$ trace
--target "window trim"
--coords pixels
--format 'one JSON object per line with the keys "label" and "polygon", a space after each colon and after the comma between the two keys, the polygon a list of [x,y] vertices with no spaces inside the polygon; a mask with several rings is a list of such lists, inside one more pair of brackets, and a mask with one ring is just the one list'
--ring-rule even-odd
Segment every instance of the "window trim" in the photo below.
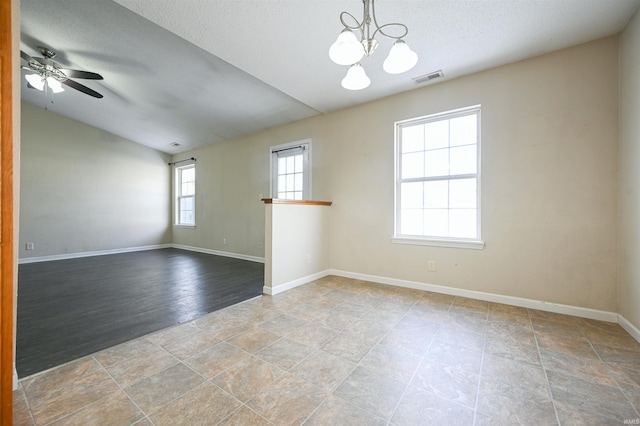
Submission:
{"label": "window trim", "polygon": [[276,152],[300,146],[304,146],[305,155],[303,155],[303,195],[302,200],[312,200],[312,139],[304,139],[296,141],[269,147],[270,186],[269,189],[270,198],[277,198],[277,193],[276,189],[277,183],[277,167],[273,166],[275,162],[274,155]]}
{"label": "window trim", "polygon": [[[482,240],[481,201],[481,104],[471,106],[394,122],[394,177],[395,181],[394,188],[394,232],[391,239],[392,243],[441,247],[475,249],[483,249],[486,243]],[[422,124],[469,115],[474,112],[477,116],[477,152],[476,156],[477,166],[475,174],[464,174],[449,176],[445,179],[447,180],[475,177],[477,182],[476,197],[476,216],[477,238],[467,238],[422,236],[399,234],[401,184],[404,183],[400,176],[401,168],[401,129],[408,124]],[[443,175],[425,178],[414,178],[418,181],[433,180],[445,180]]]}
{"label": "window trim", "polygon": [[194,178],[193,211],[193,223],[180,223],[180,206],[181,192],[179,188],[181,183],[181,175],[183,170],[186,169],[193,168],[195,173],[195,161],[187,164],[175,167],[174,174],[174,227],[183,228],[196,228],[196,192],[195,188],[196,184],[195,177]]}

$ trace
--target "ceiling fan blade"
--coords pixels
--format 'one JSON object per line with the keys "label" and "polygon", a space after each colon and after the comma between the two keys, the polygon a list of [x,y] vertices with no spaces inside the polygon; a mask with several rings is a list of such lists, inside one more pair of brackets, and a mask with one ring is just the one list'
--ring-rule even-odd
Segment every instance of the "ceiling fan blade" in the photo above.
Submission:
{"label": "ceiling fan blade", "polygon": [[67,69],[61,68],[60,70],[68,77],[73,78],[77,78],[95,80],[103,80],[103,77],[99,74],[91,72],[78,70]]}
{"label": "ceiling fan blade", "polygon": [[92,96],[96,98],[103,98],[103,95],[81,84],[69,79],[66,80],[62,81],[61,82],[61,83],[82,92],[88,95]]}
{"label": "ceiling fan blade", "polygon": [[29,55],[21,50],[20,53],[21,58],[28,62],[35,62],[34,58],[33,58]]}

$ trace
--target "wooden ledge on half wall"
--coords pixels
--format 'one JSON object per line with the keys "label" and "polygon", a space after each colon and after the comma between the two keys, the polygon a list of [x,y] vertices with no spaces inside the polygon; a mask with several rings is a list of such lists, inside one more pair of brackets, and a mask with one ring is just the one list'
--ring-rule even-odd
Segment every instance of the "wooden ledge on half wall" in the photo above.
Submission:
{"label": "wooden ledge on half wall", "polygon": [[331,206],[332,202],[328,201],[308,200],[301,200],[283,199],[265,198],[261,200],[266,204],[287,204],[310,205]]}

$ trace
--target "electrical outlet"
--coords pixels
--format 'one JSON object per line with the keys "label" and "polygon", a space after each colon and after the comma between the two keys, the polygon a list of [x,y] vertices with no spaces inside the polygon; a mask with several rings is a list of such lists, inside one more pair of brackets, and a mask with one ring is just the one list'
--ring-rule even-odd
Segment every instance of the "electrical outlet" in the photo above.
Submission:
{"label": "electrical outlet", "polygon": [[27,243],[26,246],[26,250],[34,250],[35,246],[34,247],[34,243]]}
{"label": "electrical outlet", "polygon": [[432,272],[436,271],[436,262],[433,260],[429,260],[428,263],[428,270]]}
{"label": "electrical outlet", "polygon": [[310,264],[312,260],[310,253],[307,258],[307,263]]}
{"label": "electrical outlet", "polygon": [[227,239],[225,238],[223,238],[223,245],[227,245]]}
{"label": "electrical outlet", "polygon": [[259,249],[263,249],[264,245],[263,242],[258,242],[258,247]]}

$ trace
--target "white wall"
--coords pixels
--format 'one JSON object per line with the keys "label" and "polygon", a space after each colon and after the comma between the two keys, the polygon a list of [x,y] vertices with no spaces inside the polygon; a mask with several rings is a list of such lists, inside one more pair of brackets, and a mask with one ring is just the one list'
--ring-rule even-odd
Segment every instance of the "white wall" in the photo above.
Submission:
{"label": "white wall", "polygon": [[[387,98],[375,102],[267,130],[248,137],[184,154],[198,156],[198,166],[206,181],[198,181],[200,197],[211,197],[198,205],[198,231],[174,231],[175,242],[218,249],[223,234],[236,236],[228,240],[233,251],[255,255],[265,219],[257,196],[268,193],[269,146],[309,138],[313,141],[313,199],[332,201],[330,227],[330,268],[350,272],[413,281],[610,311],[617,311],[617,283],[618,101],[618,38],[612,37]],[[484,251],[392,244],[394,192],[394,121],[477,104],[482,104],[482,203]],[[436,260],[436,272],[427,271],[427,260]]]}
{"label": "white wall", "polygon": [[[20,236],[19,247],[21,259],[164,244],[170,243],[170,177],[169,156],[30,104],[22,103],[21,135],[20,210]],[[25,251],[25,243],[34,243],[35,251]]]}
{"label": "white wall", "polygon": [[620,37],[620,121],[619,160],[620,186],[620,254],[619,313],[636,327],[640,329],[640,162],[640,83],[640,14],[636,13]]}

